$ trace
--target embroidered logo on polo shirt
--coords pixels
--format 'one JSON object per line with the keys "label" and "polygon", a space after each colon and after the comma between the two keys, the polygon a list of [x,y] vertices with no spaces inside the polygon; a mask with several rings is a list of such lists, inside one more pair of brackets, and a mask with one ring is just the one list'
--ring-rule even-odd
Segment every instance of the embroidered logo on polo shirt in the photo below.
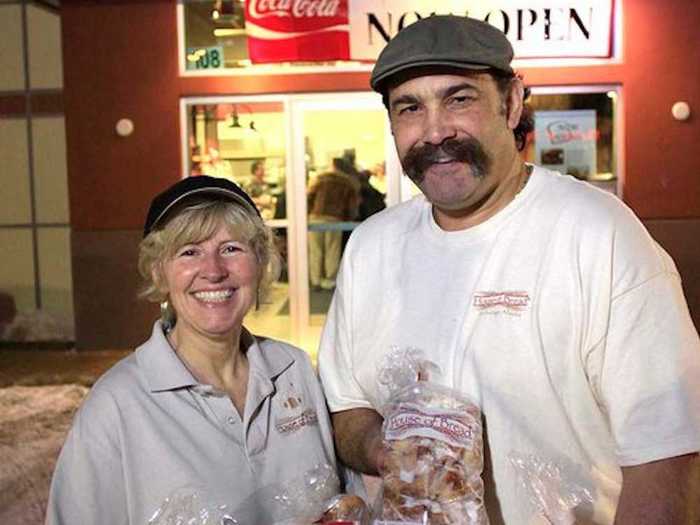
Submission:
{"label": "embroidered logo on polo shirt", "polygon": [[318,425],[318,417],[316,411],[311,408],[307,408],[298,415],[289,417],[276,419],[275,429],[282,434],[290,434],[295,432],[306,426]]}
{"label": "embroidered logo on polo shirt", "polygon": [[473,306],[478,310],[480,314],[489,314],[504,313],[509,315],[520,316],[528,308],[530,301],[530,295],[525,291],[514,291],[484,292],[475,292],[473,298]]}
{"label": "embroidered logo on polo shirt", "polygon": [[297,390],[294,384],[290,382],[286,387],[281,389],[279,393],[279,402],[281,406],[279,410],[281,415],[275,418],[275,427],[278,432],[282,434],[291,434],[306,426],[314,425],[318,424],[318,417],[315,409],[305,407],[302,396]]}
{"label": "embroidered logo on polo shirt", "polygon": [[301,397],[300,397],[296,395],[289,395],[283,404],[284,407],[291,410],[295,409],[299,406],[301,405]]}

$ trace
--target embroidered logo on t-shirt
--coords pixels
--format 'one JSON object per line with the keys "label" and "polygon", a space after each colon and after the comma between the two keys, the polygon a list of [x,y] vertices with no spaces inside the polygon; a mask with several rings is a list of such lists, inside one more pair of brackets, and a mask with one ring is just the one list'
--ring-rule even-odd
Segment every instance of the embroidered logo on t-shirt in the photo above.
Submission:
{"label": "embroidered logo on t-shirt", "polygon": [[474,292],[473,305],[480,313],[504,313],[519,316],[529,306],[530,298],[529,294],[525,291],[503,291],[499,292]]}

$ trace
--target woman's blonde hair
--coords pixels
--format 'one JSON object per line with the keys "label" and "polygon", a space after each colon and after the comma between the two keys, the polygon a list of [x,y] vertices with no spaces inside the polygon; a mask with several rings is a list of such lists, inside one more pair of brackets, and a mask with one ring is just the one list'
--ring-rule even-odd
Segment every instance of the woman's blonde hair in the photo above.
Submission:
{"label": "woman's blonde hair", "polygon": [[[144,282],[139,296],[152,302],[161,303],[167,299],[167,294],[163,289],[163,263],[174,256],[179,249],[188,244],[198,243],[208,239],[223,225],[234,240],[245,243],[251,247],[255,256],[259,267],[258,286],[258,297],[264,294],[272,283],[278,278],[281,270],[281,258],[275,244],[274,234],[263,222],[261,218],[235,203],[222,200],[197,200],[186,203],[173,212],[170,219],[160,228],[149,233],[141,242],[139,247],[138,270]],[[162,313],[163,321],[166,325],[173,326],[176,319],[173,307],[169,305]]]}

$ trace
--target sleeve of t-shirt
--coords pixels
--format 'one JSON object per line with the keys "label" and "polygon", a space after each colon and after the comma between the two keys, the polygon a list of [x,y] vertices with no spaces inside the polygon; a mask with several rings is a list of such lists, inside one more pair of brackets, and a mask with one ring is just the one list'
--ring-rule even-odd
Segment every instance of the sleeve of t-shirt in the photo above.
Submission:
{"label": "sleeve of t-shirt", "polygon": [[603,368],[601,389],[608,411],[620,463],[624,466],[634,465],[693,452],[700,450],[700,344],[687,309],[678,276],[664,272],[613,300]]}
{"label": "sleeve of t-shirt", "polygon": [[671,259],[648,235],[641,224],[625,211],[618,219],[613,252],[613,280],[605,332],[589,356],[588,373],[603,409],[607,414],[620,466],[630,466],[693,452],[700,450],[700,340],[691,320],[683,293],[680,278]]}
{"label": "sleeve of t-shirt", "polygon": [[109,406],[103,406],[101,410],[97,410],[94,401],[88,399],[83,407],[79,410],[59,456],[52,480],[46,516],[46,525],[66,525],[87,524],[118,525],[129,523],[128,508],[125,495],[120,453],[114,437],[110,435],[105,426],[101,424],[111,411]]}
{"label": "sleeve of t-shirt", "polygon": [[352,237],[342,261],[336,284],[336,288],[321,337],[318,357],[319,373],[328,404],[331,412],[336,412],[356,408],[371,408],[371,404],[366,398],[361,387],[355,378],[353,367],[353,356],[360,350],[353,347],[353,293],[351,247]]}

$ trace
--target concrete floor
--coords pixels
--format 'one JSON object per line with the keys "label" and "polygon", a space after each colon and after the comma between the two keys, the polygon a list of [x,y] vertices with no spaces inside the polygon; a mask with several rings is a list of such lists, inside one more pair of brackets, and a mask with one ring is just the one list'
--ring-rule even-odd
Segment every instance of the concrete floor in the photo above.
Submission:
{"label": "concrete floor", "polygon": [[47,350],[24,350],[0,349],[0,387],[14,385],[31,386],[64,384],[75,383],[87,386],[91,386],[97,378],[121,358],[131,353],[125,350],[101,351]]}

